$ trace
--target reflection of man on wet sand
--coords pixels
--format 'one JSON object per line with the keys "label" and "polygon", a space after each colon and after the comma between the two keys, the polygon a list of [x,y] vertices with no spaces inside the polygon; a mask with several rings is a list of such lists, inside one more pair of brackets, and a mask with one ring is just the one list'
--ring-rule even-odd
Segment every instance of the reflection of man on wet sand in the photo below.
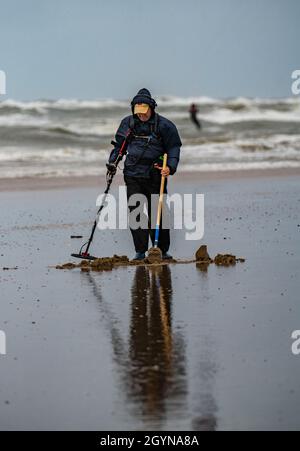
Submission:
{"label": "reflection of man on wet sand", "polygon": [[130,333],[130,374],[132,395],[142,404],[143,412],[138,412],[157,419],[163,416],[166,410],[166,402],[170,398],[184,399],[186,391],[184,353],[184,345],[180,336],[172,334],[171,313],[172,289],[170,267],[164,266],[150,269],[142,267],[137,267],[132,289],[132,311]]}
{"label": "reflection of man on wet sand", "polygon": [[194,104],[191,104],[189,111],[190,112],[190,116],[192,121],[200,131],[201,127],[201,124],[197,117],[198,110],[197,106],[193,103]]}
{"label": "reflection of man on wet sand", "polygon": [[186,360],[186,345],[183,336],[180,331],[172,329],[172,284],[170,267],[166,265],[153,267],[137,266],[135,270],[131,291],[131,314],[129,320],[129,332],[125,337],[122,333],[122,321],[114,311],[111,299],[105,299],[101,293],[100,285],[90,271],[82,274],[89,280],[92,287],[92,291],[99,303],[100,310],[103,316],[112,348],[112,355],[119,375],[121,379],[121,395],[125,394],[127,406],[136,419],[156,429],[176,419],[186,411],[187,417],[192,414],[192,421],[191,426],[193,430],[215,430],[217,426],[217,406],[213,396],[213,389],[215,366],[210,344],[205,334],[198,351],[200,364],[197,379],[197,388],[193,394],[192,403],[188,393],[188,368]]}

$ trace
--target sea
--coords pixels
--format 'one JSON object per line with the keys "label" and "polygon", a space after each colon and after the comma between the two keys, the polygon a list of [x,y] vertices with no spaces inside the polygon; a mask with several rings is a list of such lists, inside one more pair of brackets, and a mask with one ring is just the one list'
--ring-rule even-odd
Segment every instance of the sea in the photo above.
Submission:
{"label": "sea", "polygon": [[[206,97],[189,97],[161,96],[156,99],[158,104],[157,112],[175,123],[179,131],[183,145],[181,151],[180,171],[186,172],[239,170],[300,167],[300,98],[296,97],[276,99],[246,98],[217,99]],[[35,177],[60,177],[101,175],[106,172],[105,164],[112,148],[111,142],[122,118],[130,114],[130,100],[119,100],[113,99],[91,100],[62,99],[58,100],[19,101],[7,99],[0,102],[0,178]],[[202,126],[199,131],[190,119],[189,108],[192,103],[196,104],[199,110],[198,117]]]}

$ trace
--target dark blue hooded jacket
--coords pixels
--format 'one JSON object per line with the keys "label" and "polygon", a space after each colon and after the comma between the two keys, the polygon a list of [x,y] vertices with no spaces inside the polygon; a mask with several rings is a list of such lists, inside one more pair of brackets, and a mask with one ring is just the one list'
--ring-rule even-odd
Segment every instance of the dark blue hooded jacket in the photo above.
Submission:
{"label": "dark blue hooded jacket", "polygon": [[127,147],[127,153],[123,171],[125,176],[140,177],[150,178],[153,170],[153,164],[157,162],[163,163],[160,158],[166,152],[168,156],[167,164],[170,169],[172,176],[176,171],[180,156],[180,148],[182,144],[176,127],[172,122],[162,116],[158,115],[154,112],[156,104],[150,93],[147,89],[141,89],[131,102],[133,112],[135,103],[145,103],[151,106],[152,112],[151,118],[146,122],[141,122],[136,115],[132,116],[128,116],[123,119],[118,129],[115,137],[116,143],[115,147],[111,152],[109,160],[110,164],[115,161],[121,146],[130,127],[134,129]]}

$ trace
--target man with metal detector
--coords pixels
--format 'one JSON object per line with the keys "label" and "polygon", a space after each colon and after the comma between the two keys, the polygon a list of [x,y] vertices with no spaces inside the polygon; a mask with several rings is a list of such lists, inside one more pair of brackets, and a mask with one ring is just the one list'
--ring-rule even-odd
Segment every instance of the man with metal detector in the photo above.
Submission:
{"label": "man with metal detector", "polygon": [[[108,165],[108,174],[114,174],[118,168],[116,162],[120,157],[120,150],[126,139],[126,156],[124,164],[124,178],[127,189],[127,199],[136,194],[142,194],[146,197],[148,204],[148,217],[151,218],[151,194],[160,194],[161,179],[173,175],[176,171],[180,156],[180,148],[182,144],[176,127],[172,122],[155,112],[156,102],[146,88],[140,90],[131,102],[132,114],[123,119],[116,133],[114,148],[111,152]],[[153,244],[155,243],[155,229],[149,228],[131,229],[136,253],[134,260],[141,260],[145,258],[145,254],[148,249],[149,235]],[[158,226],[159,230],[158,246],[161,250],[163,259],[172,259],[168,252],[170,245],[170,229],[164,229]],[[166,167],[162,167],[163,154],[167,154]],[[129,206],[130,213],[138,206]],[[164,186],[164,193],[167,193],[167,182]]]}

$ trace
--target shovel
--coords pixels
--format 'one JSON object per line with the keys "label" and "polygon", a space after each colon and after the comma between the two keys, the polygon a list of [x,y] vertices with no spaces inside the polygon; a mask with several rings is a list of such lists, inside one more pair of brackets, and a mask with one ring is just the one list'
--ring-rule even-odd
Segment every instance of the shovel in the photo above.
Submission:
{"label": "shovel", "polygon": [[[163,202],[164,190],[166,176],[162,176],[161,178],[160,193],[158,206],[157,217],[155,232],[155,236],[154,247],[150,248],[148,252],[148,260],[158,262],[162,260],[162,253],[160,249],[158,247],[158,243],[160,230],[160,226],[162,211]],[[166,169],[167,165],[167,155],[165,152],[163,159],[163,169]]]}

